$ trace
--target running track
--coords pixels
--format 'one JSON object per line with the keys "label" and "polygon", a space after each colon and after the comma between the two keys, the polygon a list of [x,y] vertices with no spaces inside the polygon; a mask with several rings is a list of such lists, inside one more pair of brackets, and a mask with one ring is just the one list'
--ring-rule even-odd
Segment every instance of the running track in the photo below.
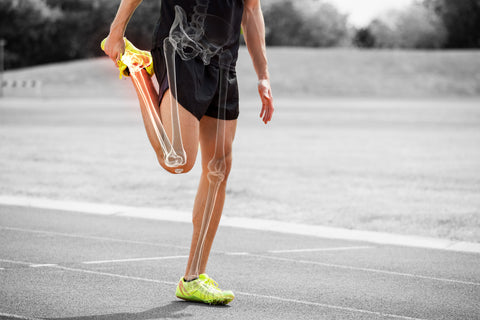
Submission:
{"label": "running track", "polygon": [[157,319],[480,319],[480,254],[413,248],[318,238],[228,227],[221,227],[217,236],[207,273],[219,282],[222,288],[231,289],[236,293],[236,300],[226,307],[217,307],[185,302],[174,297],[176,283],[183,272],[187,257],[191,226],[186,223],[141,219],[129,217],[106,216],[27,207],[2,205],[0,209],[0,319],[74,319],[78,320]]}

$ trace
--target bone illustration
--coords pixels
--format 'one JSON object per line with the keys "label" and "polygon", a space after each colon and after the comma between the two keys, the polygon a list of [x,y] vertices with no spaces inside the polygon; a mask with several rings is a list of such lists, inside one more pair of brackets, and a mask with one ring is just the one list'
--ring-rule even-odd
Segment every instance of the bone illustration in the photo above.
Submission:
{"label": "bone illustration", "polygon": [[[233,35],[232,26],[225,18],[214,15],[208,13],[209,0],[196,0],[192,15],[189,22],[184,9],[178,5],[175,6],[175,17],[168,36],[163,43],[164,56],[167,68],[167,74],[170,91],[172,95],[171,110],[172,140],[170,141],[161,122],[168,119],[160,119],[157,109],[158,101],[158,95],[142,64],[137,63],[126,53],[121,60],[128,66],[133,82],[139,93],[139,97],[147,108],[142,108],[142,112],[149,123],[154,129],[154,137],[161,146],[166,166],[175,168],[186,164],[187,156],[183,146],[181,132],[181,124],[179,120],[178,107],[176,64],[177,56],[186,61],[199,57],[205,66],[210,64],[214,58],[218,61],[219,79],[218,90],[219,94],[217,123],[214,155],[207,165],[208,170],[207,177],[209,185],[201,226],[191,264],[186,276],[192,279],[199,276],[204,248],[204,244],[216,202],[218,191],[225,178],[226,171],[225,148],[225,111],[229,81],[228,77],[233,58],[231,53],[225,46]],[[180,173],[182,169],[178,168],[175,172]]]}
{"label": "bone illustration", "polygon": [[218,190],[225,177],[226,170],[225,151],[225,112],[223,112],[226,104],[228,85],[228,68],[232,60],[232,55],[228,50],[221,53],[219,58],[220,62],[219,98],[218,105],[217,125],[215,147],[215,152],[207,167],[208,171],[207,178],[209,182],[209,187],[200,230],[196,246],[191,265],[187,273],[188,277],[193,278],[199,276],[200,267],[200,263],[202,259],[205,240],[216,201]]}
{"label": "bone illustration", "polygon": [[[183,8],[175,5],[175,19],[170,29],[169,36],[164,43],[164,48],[168,67],[169,79],[172,93],[176,98],[175,67],[175,54],[169,54],[174,50],[182,60],[191,60],[199,56],[205,65],[211,64],[212,58],[217,57],[219,66],[219,93],[216,137],[214,157],[209,161],[207,177],[209,185],[201,226],[191,264],[187,274],[188,279],[198,277],[203,254],[204,244],[215,205],[218,191],[221,184],[224,180],[226,171],[225,150],[225,110],[228,86],[228,74],[233,58],[229,50],[222,49],[233,34],[231,24],[221,17],[208,14],[209,0],[196,0],[190,23]],[[178,107],[176,103],[171,105],[173,110]],[[172,117],[175,112],[172,111]],[[173,142],[175,151],[175,142]]]}
{"label": "bone illustration", "polygon": [[[186,164],[186,154],[183,147],[178,116],[178,107],[172,108],[172,134],[173,146],[169,139],[164,127],[161,121],[156,107],[158,104],[158,94],[154,88],[151,80],[144,70],[145,63],[139,59],[136,55],[126,51],[121,60],[127,66],[134,85],[136,87],[139,97],[143,102],[146,107],[144,111],[142,107],[142,113],[146,112],[146,118],[150,123],[155,132],[155,139],[160,146],[164,157],[164,163],[169,167],[178,167]],[[173,70],[173,79],[175,78],[175,74]],[[174,87],[176,90],[176,82]]]}

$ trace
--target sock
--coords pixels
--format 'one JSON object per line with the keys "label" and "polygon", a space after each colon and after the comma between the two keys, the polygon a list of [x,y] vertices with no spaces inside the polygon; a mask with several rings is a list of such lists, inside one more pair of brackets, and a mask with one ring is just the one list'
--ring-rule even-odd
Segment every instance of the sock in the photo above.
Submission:
{"label": "sock", "polygon": [[198,279],[198,277],[195,278],[190,280],[186,280],[184,277],[184,282],[189,282],[194,281]]}

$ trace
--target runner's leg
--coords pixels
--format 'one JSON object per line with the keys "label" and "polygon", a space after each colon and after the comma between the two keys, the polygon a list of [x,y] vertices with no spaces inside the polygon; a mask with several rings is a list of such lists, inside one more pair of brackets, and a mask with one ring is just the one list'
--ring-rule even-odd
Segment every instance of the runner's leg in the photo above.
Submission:
{"label": "runner's leg", "polygon": [[160,104],[160,113],[157,107],[159,98],[158,94],[152,80],[147,74],[145,70],[141,70],[143,80],[146,85],[147,94],[153,104],[149,105],[150,101],[145,101],[143,92],[141,92],[142,88],[138,87],[135,82],[133,82],[138,96],[143,120],[149,140],[157,156],[157,158],[161,166],[170,173],[185,173],[191,170],[195,162],[198,149],[199,123],[198,119],[179,104],[178,110],[184,148],[187,155],[187,163],[182,166],[174,168],[166,166],[164,162],[164,154],[156,132],[159,129],[151,115],[160,119],[170,142],[172,141],[171,108],[171,102],[172,96],[169,89],[166,91]]}
{"label": "runner's leg", "polygon": [[[226,121],[207,116],[204,116],[200,122],[200,140],[202,164],[202,173],[194,205],[193,214],[193,233],[189,258],[185,275],[187,280],[191,268],[195,251],[199,238],[209,187],[209,182],[207,176],[209,172],[208,165],[216,153],[215,151],[217,131],[217,121],[225,121],[225,139],[220,139],[224,141],[224,157],[226,168],[223,181],[221,183],[218,190],[215,203],[203,246],[203,250],[199,266],[199,274],[204,273],[215,235],[219,224],[223,209],[227,179],[231,168],[232,158],[232,146],[236,130],[237,120]],[[222,147],[217,144],[217,148]],[[217,155],[222,154],[217,151]]]}

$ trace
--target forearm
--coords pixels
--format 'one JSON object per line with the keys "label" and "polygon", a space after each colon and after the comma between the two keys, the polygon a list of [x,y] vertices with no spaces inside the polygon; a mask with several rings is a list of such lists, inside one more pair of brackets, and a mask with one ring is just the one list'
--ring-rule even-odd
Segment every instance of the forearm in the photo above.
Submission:
{"label": "forearm", "polygon": [[269,79],[268,66],[266,53],[265,36],[265,28],[263,14],[259,3],[252,6],[245,6],[244,13],[242,20],[242,26],[245,40],[256,72],[259,80],[265,79]]}
{"label": "forearm", "polygon": [[135,10],[142,1],[143,0],[122,0],[115,17],[111,25],[110,30],[110,36],[116,37],[123,38],[127,25]]}

